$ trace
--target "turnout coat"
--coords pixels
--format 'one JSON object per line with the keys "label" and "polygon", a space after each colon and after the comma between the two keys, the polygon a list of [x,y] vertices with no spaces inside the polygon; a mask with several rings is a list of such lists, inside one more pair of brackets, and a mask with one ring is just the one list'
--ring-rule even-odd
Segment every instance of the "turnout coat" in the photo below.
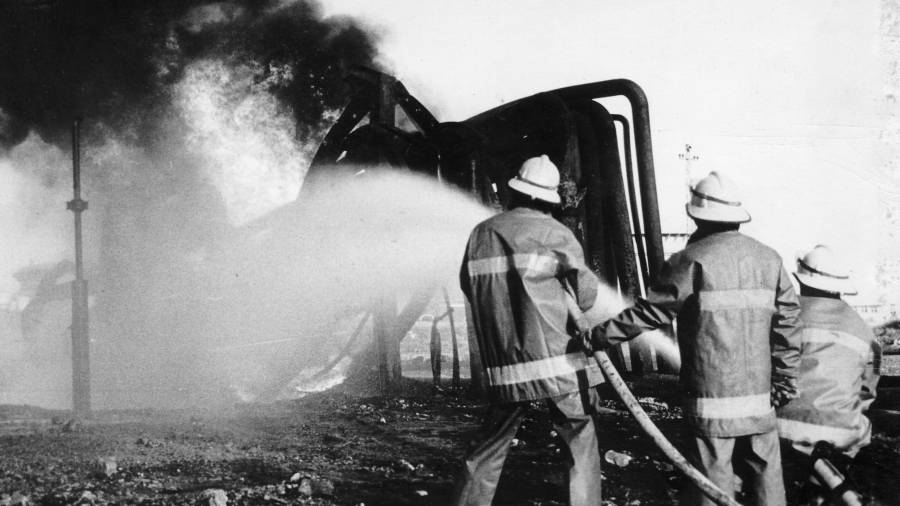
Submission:
{"label": "turnout coat", "polygon": [[597,346],[617,343],[676,321],[678,341],[682,357],[681,380],[685,401],[684,412],[687,423],[697,434],[715,437],[734,437],[769,432],[776,428],[775,412],[771,405],[770,392],[773,383],[788,384],[795,380],[800,362],[800,347],[797,333],[799,306],[797,295],[779,256],[774,250],[734,230],[702,235],[695,233],[684,250],[671,256],[664,265],[658,280],[648,292],[648,296],[606,323],[595,336]]}
{"label": "turnout coat", "polygon": [[519,207],[494,216],[476,226],[470,236],[460,274],[461,287],[471,306],[474,326],[491,398],[496,402],[516,402],[543,399],[577,391],[601,383],[603,378],[598,366],[585,354],[581,341],[573,338],[577,330],[568,310],[566,297],[574,297],[582,310],[590,309],[596,299],[599,280],[585,264],[582,247],[569,229],[549,215],[532,209]]}
{"label": "turnout coat", "polygon": [[871,441],[871,422],[862,414],[875,399],[881,355],[881,348],[872,331],[846,302],[838,299],[800,296],[802,325],[800,333],[802,345],[799,385],[799,396],[777,410],[780,437],[790,440],[797,450],[810,454],[817,441],[828,441],[852,456]]}

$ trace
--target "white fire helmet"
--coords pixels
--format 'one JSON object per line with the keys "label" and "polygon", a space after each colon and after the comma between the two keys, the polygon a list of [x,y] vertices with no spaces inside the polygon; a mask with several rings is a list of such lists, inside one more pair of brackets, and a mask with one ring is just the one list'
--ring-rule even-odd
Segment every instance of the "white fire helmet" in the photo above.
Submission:
{"label": "white fire helmet", "polygon": [[555,204],[559,204],[561,200],[557,190],[559,185],[560,177],[559,172],[556,166],[546,154],[540,156],[527,159],[521,166],[517,175],[508,182],[509,187],[517,191],[543,201]]}
{"label": "white fire helmet", "polygon": [[736,223],[744,223],[750,221],[750,215],[742,206],[736,186],[730,179],[713,170],[707,177],[700,180],[691,190],[691,201],[685,205],[687,214],[694,219],[713,222]]}
{"label": "white fire helmet", "polygon": [[828,292],[855,295],[857,291],[849,276],[849,271],[829,246],[825,245],[818,245],[797,260],[797,271],[795,275],[798,281],[805,286]]}

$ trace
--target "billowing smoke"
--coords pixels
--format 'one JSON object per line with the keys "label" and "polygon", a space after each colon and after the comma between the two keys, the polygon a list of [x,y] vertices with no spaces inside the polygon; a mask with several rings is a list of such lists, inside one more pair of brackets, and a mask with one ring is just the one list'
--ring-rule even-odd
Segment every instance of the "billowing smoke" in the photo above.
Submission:
{"label": "billowing smoke", "polygon": [[[354,63],[375,67],[377,36],[351,19],[322,17],[319,6],[311,1],[89,0],[26,0],[0,5],[0,178],[5,192],[0,215],[9,250],[0,269],[3,337],[16,343],[6,347],[2,402],[28,402],[67,407],[70,393],[67,283],[71,278],[71,216],[63,205],[71,196],[69,135],[72,119],[83,116],[83,156],[84,198],[90,202],[85,221],[87,276],[90,283],[95,403],[102,406],[193,402],[192,392],[207,379],[227,377],[229,365],[211,349],[297,334],[312,312],[327,321],[340,313],[323,302],[345,303],[347,284],[323,299],[312,291],[326,286],[321,269],[301,270],[307,278],[277,276],[296,262],[309,267],[320,248],[303,252],[302,244],[317,245],[317,235],[334,229],[307,222],[305,231],[267,254],[245,249],[257,221],[295,200],[315,147],[347,97],[342,71]],[[386,218],[371,225],[367,241],[352,243],[364,252],[387,238],[405,247],[422,241],[396,219],[391,207],[374,211],[357,206],[356,211]],[[444,201],[427,185],[416,191],[407,183],[408,191],[433,196],[396,211],[402,216],[452,214],[432,207]],[[472,208],[447,224],[454,239],[483,214]],[[315,215],[335,228],[352,215],[338,216],[342,199],[323,201],[332,212]],[[426,241],[440,245],[434,261],[458,257],[458,249],[433,237]],[[275,315],[297,310],[291,320],[264,317],[276,299],[281,301]],[[372,197],[396,206],[391,190],[383,185]],[[364,261],[356,251],[342,250],[352,256],[356,276],[363,276]],[[310,361],[328,351],[308,343]],[[245,281],[247,263],[259,277]],[[281,221],[308,219],[300,212]],[[384,278],[368,268],[369,281]],[[330,253],[336,270],[341,258]],[[309,309],[317,299],[324,306]]]}
{"label": "billowing smoke", "polygon": [[0,140],[7,146],[18,143],[33,130],[49,142],[64,141],[72,118],[83,114],[94,127],[89,137],[106,136],[108,128],[145,146],[153,146],[172,98],[173,87],[197,61],[215,60],[231,67],[246,66],[252,73],[252,81],[277,97],[296,119],[299,139],[318,135],[327,121],[327,113],[343,103],[342,68],[352,64],[374,65],[375,39],[368,31],[346,19],[322,19],[318,5],[309,1],[239,0],[216,2],[205,0],[162,0],[151,2],[136,0],[24,0],[18,3],[4,2],[0,22]]}

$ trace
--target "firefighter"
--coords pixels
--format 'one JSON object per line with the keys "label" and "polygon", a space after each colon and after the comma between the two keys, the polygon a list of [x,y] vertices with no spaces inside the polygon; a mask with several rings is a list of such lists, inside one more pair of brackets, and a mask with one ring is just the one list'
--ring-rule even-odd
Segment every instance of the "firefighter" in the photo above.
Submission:
{"label": "firefighter", "polygon": [[[819,245],[797,260],[796,277],[800,285],[802,351],[799,381],[799,396],[777,410],[779,434],[790,445],[785,448],[787,468],[793,468],[794,461],[807,462],[820,443],[833,447],[846,458],[832,464],[842,467],[863,447],[869,444],[871,437],[871,423],[864,414],[875,398],[882,350],[871,329],[848,304],[841,299],[841,294],[851,295],[857,293],[848,271],[828,246]],[[812,485],[806,492],[811,495],[827,495]]]}
{"label": "firefighter", "polygon": [[[789,398],[794,393],[799,362],[798,298],[780,256],[771,248],[739,232],[740,225],[751,218],[740,202],[733,182],[714,171],[693,187],[685,210],[698,226],[684,249],[666,260],[658,279],[648,291],[649,295],[596,329],[591,342],[597,350],[675,322],[682,357],[681,380],[684,398],[684,415],[690,431],[687,454],[697,468],[726,493],[735,491],[735,471],[743,476],[754,504],[773,506],[786,504],[773,399]],[[715,504],[690,483],[683,504]]]}
{"label": "firefighter", "polygon": [[545,401],[559,435],[569,450],[569,500],[572,505],[600,505],[600,455],[594,420],[600,397],[593,387],[604,381],[599,367],[586,354],[580,339],[573,339],[576,329],[570,318],[566,298],[574,297],[582,310],[590,310],[598,293],[598,279],[585,264],[582,247],[570,230],[551,216],[551,212],[560,202],[558,191],[559,173],[553,162],[546,155],[526,160],[515,177],[507,183],[511,191],[510,209],[477,225],[470,236],[460,274],[461,287],[469,302],[487,384],[490,404],[479,433],[470,443],[456,487],[454,505],[490,505],[507,453],[531,401]]}

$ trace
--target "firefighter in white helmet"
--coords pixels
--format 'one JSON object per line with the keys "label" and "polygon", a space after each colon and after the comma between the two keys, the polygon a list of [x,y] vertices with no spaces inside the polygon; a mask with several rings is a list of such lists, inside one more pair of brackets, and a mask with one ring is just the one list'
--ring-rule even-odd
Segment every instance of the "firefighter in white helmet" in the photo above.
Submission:
{"label": "firefighter in white helmet", "polygon": [[[698,225],[684,250],[669,257],[646,297],[598,328],[593,335],[593,345],[597,350],[672,323],[677,317],[677,334],[682,357],[681,377],[684,399],[684,414],[692,435],[688,442],[687,456],[716,486],[727,492],[734,491],[735,469],[745,470],[744,481],[755,505],[776,506],[786,504],[773,399],[792,396],[799,364],[798,298],[779,255],[771,248],[739,232],[739,225],[750,220],[731,181],[714,171],[695,185],[685,211]],[[715,504],[691,483],[682,504]],[[773,397],[772,391],[784,393]]]}
{"label": "firefighter in white helmet", "polygon": [[881,349],[871,329],[848,304],[841,299],[842,294],[851,295],[857,293],[846,268],[828,245],[819,245],[797,260],[796,277],[800,284],[801,332],[802,348],[798,396],[777,410],[779,433],[790,445],[785,458],[806,461],[820,442],[832,446],[849,458],[855,456],[859,449],[869,444],[871,437],[871,424],[864,413],[875,398],[881,354]]}
{"label": "firefighter in white helmet", "polygon": [[515,177],[507,182],[511,191],[510,209],[477,225],[470,236],[460,274],[461,287],[471,305],[473,321],[491,403],[479,433],[470,443],[456,487],[454,505],[489,505],[492,501],[506,454],[531,401],[545,400],[558,433],[569,449],[569,504],[576,505],[601,505],[600,455],[594,419],[600,398],[593,387],[603,381],[600,369],[585,353],[580,342],[572,337],[575,327],[569,315],[566,297],[574,296],[581,310],[590,310],[598,294],[598,279],[585,264],[582,247],[570,230],[551,216],[551,211],[560,203],[558,170],[552,161],[545,155],[526,160]]}

